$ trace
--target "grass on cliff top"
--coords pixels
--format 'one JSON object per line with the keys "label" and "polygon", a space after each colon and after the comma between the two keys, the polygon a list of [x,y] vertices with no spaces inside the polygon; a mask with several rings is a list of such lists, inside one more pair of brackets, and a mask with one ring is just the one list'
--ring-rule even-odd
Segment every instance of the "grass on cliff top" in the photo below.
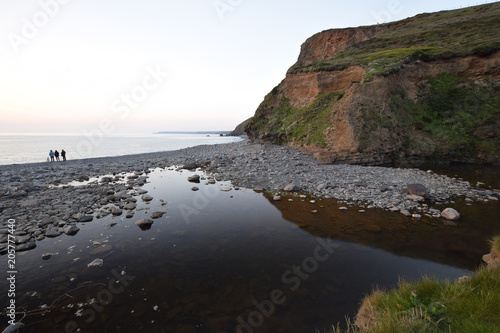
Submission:
{"label": "grass on cliff top", "polygon": [[341,70],[352,64],[359,64],[369,68],[378,66],[372,62],[381,61],[386,62],[385,67],[376,69],[369,75],[388,74],[398,69],[403,63],[417,59],[428,59],[479,54],[485,55],[500,49],[500,2],[450,11],[419,15],[402,21],[385,24],[388,28],[370,39],[350,46],[330,59],[322,60],[314,64],[306,66],[298,63],[290,68],[289,73],[316,71]]}
{"label": "grass on cliff top", "polygon": [[[426,277],[417,282],[400,281],[398,288],[387,292],[377,290],[363,300],[363,308],[362,317],[373,321],[364,329],[356,326],[349,321],[347,330],[343,330],[338,327],[332,329],[331,333],[358,333],[365,332],[369,333],[434,332],[500,332],[500,266],[492,267],[483,266],[471,277],[458,281],[441,281]],[[492,242],[492,249],[500,249],[500,236],[496,236]]]}

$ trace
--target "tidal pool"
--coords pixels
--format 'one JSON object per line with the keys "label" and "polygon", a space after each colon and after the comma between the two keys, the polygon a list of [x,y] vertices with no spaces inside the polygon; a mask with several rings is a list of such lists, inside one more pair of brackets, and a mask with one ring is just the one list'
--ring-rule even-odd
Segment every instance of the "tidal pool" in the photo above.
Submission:
{"label": "tidal pool", "polygon": [[[439,220],[426,217],[417,222],[399,214],[353,206],[345,211],[338,210],[340,206],[335,200],[322,200],[304,196],[284,195],[280,201],[274,201],[270,195],[243,188],[238,189],[227,182],[206,185],[204,179],[199,185],[186,181],[193,172],[156,169],[149,176],[149,182],[142,187],[154,198],[150,203],[142,202],[138,196],[138,208],[133,218],[111,216],[80,225],[81,231],[73,237],[65,236],[41,241],[33,251],[17,253],[16,304],[19,313],[16,318],[26,324],[19,332],[300,332],[327,331],[332,324],[345,322],[345,316],[354,316],[364,295],[376,288],[393,288],[400,278],[414,280],[426,275],[452,280],[469,273],[480,265],[482,255],[488,252],[487,240],[500,231],[496,218],[500,210],[497,203],[467,205],[459,200],[455,205],[464,216],[456,226],[446,226]],[[134,223],[139,219],[148,218],[153,211],[167,211],[147,230],[142,230]],[[8,290],[4,268],[1,273],[0,290]],[[7,292],[0,294],[0,305],[8,304]],[[87,267],[94,259],[102,259],[102,266]],[[54,253],[47,261],[40,257],[45,253]],[[2,264],[8,260],[2,255]]]}

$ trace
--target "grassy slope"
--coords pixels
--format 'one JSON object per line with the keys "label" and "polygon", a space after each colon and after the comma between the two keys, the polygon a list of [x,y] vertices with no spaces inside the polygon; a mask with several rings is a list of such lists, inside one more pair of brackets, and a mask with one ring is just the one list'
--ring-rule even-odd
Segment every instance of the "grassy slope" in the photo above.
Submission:
{"label": "grassy slope", "polygon": [[[361,329],[350,323],[346,332],[355,333],[364,332],[368,333],[427,332],[500,332],[500,266],[492,267],[484,267],[479,269],[473,277],[459,281],[440,281],[425,277],[421,281],[410,283],[402,280],[396,289],[387,292],[375,291],[364,299],[363,304],[366,318],[374,319],[367,328]],[[500,251],[500,235],[492,240],[492,251]],[[342,332],[342,330],[333,328],[332,332]]]}
{"label": "grassy slope", "polygon": [[360,64],[367,67],[367,78],[379,74],[388,74],[400,68],[403,63],[416,59],[431,59],[478,54],[484,55],[500,49],[500,2],[486,5],[466,8],[458,10],[419,15],[402,21],[387,24],[388,28],[369,40],[357,43],[336,54],[334,58],[322,60],[309,66],[302,66],[299,62],[291,67],[289,73],[316,71],[341,70],[352,64]]}

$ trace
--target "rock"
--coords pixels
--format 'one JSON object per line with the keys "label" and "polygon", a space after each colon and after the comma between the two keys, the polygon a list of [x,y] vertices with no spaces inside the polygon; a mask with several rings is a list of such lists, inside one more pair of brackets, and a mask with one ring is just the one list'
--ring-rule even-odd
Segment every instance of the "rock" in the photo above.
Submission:
{"label": "rock", "polygon": [[18,244],[22,244],[28,242],[31,238],[32,237],[29,233],[28,235],[22,236],[15,236],[15,243]]}
{"label": "rock", "polygon": [[191,182],[196,183],[200,183],[200,176],[196,174],[195,175],[188,177],[188,181]]}
{"label": "rock", "polygon": [[199,191],[199,188],[197,187],[192,187],[192,189],[190,190],[195,191]]}
{"label": "rock", "polygon": [[326,189],[327,188],[327,184],[325,183],[321,183],[323,184],[319,184],[316,188],[317,191],[322,191]]}
{"label": "rock", "polygon": [[381,185],[379,188],[380,191],[382,192],[386,192],[390,189],[389,186],[385,185]]}
{"label": "rock", "polygon": [[128,210],[125,216],[127,218],[132,218],[134,215],[135,214],[134,211],[130,210],[129,212]]}
{"label": "rock", "polygon": [[397,212],[401,210],[397,207],[393,206],[394,207],[390,207],[389,210],[389,211],[393,212]]}
{"label": "rock", "polygon": [[401,211],[400,209],[400,213],[405,216],[407,217],[411,217],[411,213],[407,210],[406,209],[402,209]]}
{"label": "rock", "polygon": [[419,214],[412,214],[412,218],[419,220],[420,220],[422,216]]}
{"label": "rock", "polygon": [[147,230],[151,228],[151,226],[154,222],[153,220],[147,219],[142,219],[137,221],[136,220],[136,225],[137,225],[143,230]]}
{"label": "rock", "polygon": [[499,199],[497,197],[493,196],[488,196],[487,199],[491,201],[498,201]]}
{"label": "rock", "polygon": [[264,188],[260,186],[256,186],[252,189],[256,192],[261,192],[265,189]]}
{"label": "rock", "polygon": [[227,187],[224,187],[219,190],[226,192],[232,191],[231,190],[231,188]]}
{"label": "rock", "polygon": [[166,215],[166,212],[160,211],[156,211],[150,214],[150,218],[154,219],[161,218],[165,213]]}
{"label": "rock", "polygon": [[148,194],[145,194],[141,197],[143,201],[148,202],[152,201],[153,199],[153,197]]}
{"label": "rock", "polygon": [[36,247],[36,243],[34,242],[26,242],[28,243],[21,244],[16,246],[15,250],[17,251],[15,252],[20,252],[30,250],[35,248]]}
{"label": "rock", "polygon": [[458,220],[460,217],[460,215],[455,209],[451,208],[447,208],[441,212],[441,216],[446,219],[452,221]]}
{"label": "rock", "polygon": [[91,215],[84,215],[86,216],[82,216],[79,220],[79,222],[89,222],[93,221],[93,218],[95,218]]}
{"label": "rock", "polygon": [[298,186],[294,184],[289,184],[287,185],[282,189],[286,192],[296,192],[301,190],[302,189]]}
{"label": "rock", "polygon": [[130,202],[128,203],[124,206],[125,211],[126,210],[134,210],[137,206],[134,202]]}
{"label": "rock", "polygon": [[88,267],[101,267],[103,264],[103,259],[101,259],[97,258],[99,259],[94,259],[90,264],[89,262]]}
{"label": "rock", "polygon": [[123,213],[122,209],[118,208],[119,207],[115,207],[111,210],[111,214],[115,216],[119,216]]}
{"label": "rock", "polygon": [[348,208],[346,207],[340,207],[339,210],[348,210]]}
{"label": "rock", "polygon": [[58,236],[62,234],[63,233],[58,230],[54,228],[53,228],[51,229],[50,229],[45,232],[45,236],[51,238],[53,238]]}
{"label": "rock", "polygon": [[44,253],[46,254],[42,254],[41,258],[44,260],[47,260],[51,258],[53,254],[54,253]]}
{"label": "rock", "polygon": [[311,213],[316,214],[318,213],[318,210],[312,210]]}
{"label": "rock", "polygon": [[423,185],[421,184],[408,184],[407,187],[407,193],[410,195],[415,195],[420,196],[426,198],[428,193],[428,189]]}
{"label": "rock", "polygon": [[63,228],[63,230],[66,235],[73,236],[77,234],[80,229],[80,228],[77,227],[72,225],[68,225]]}
{"label": "rock", "polygon": [[407,195],[407,199],[417,202],[421,202],[425,200],[426,199],[422,196],[416,195]]}
{"label": "rock", "polygon": [[276,194],[273,198],[273,201],[280,201],[281,200],[281,196],[277,195]]}
{"label": "rock", "polygon": [[189,163],[183,166],[182,169],[190,170],[194,170],[202,166],[201,165],[201,164],[196,162],[193,162]]}

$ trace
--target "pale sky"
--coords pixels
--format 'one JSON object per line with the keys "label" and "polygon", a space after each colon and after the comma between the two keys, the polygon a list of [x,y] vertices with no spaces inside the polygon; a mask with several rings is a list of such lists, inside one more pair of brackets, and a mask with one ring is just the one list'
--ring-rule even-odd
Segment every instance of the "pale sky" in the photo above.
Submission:
{"label": "pale sky", "polygon": [[144,133],[173,130],[230,130],[253,114],[265,95],[284,78],[288,68],[295,63],[302,43],[313,34],[331,28],[353,27],[398,20],[421,13],[452,9],[495,1],[367,0],[355,1],[313,0],[85,0],[0,0],[0,133],[75,133],[101,131],[105,134]]}

